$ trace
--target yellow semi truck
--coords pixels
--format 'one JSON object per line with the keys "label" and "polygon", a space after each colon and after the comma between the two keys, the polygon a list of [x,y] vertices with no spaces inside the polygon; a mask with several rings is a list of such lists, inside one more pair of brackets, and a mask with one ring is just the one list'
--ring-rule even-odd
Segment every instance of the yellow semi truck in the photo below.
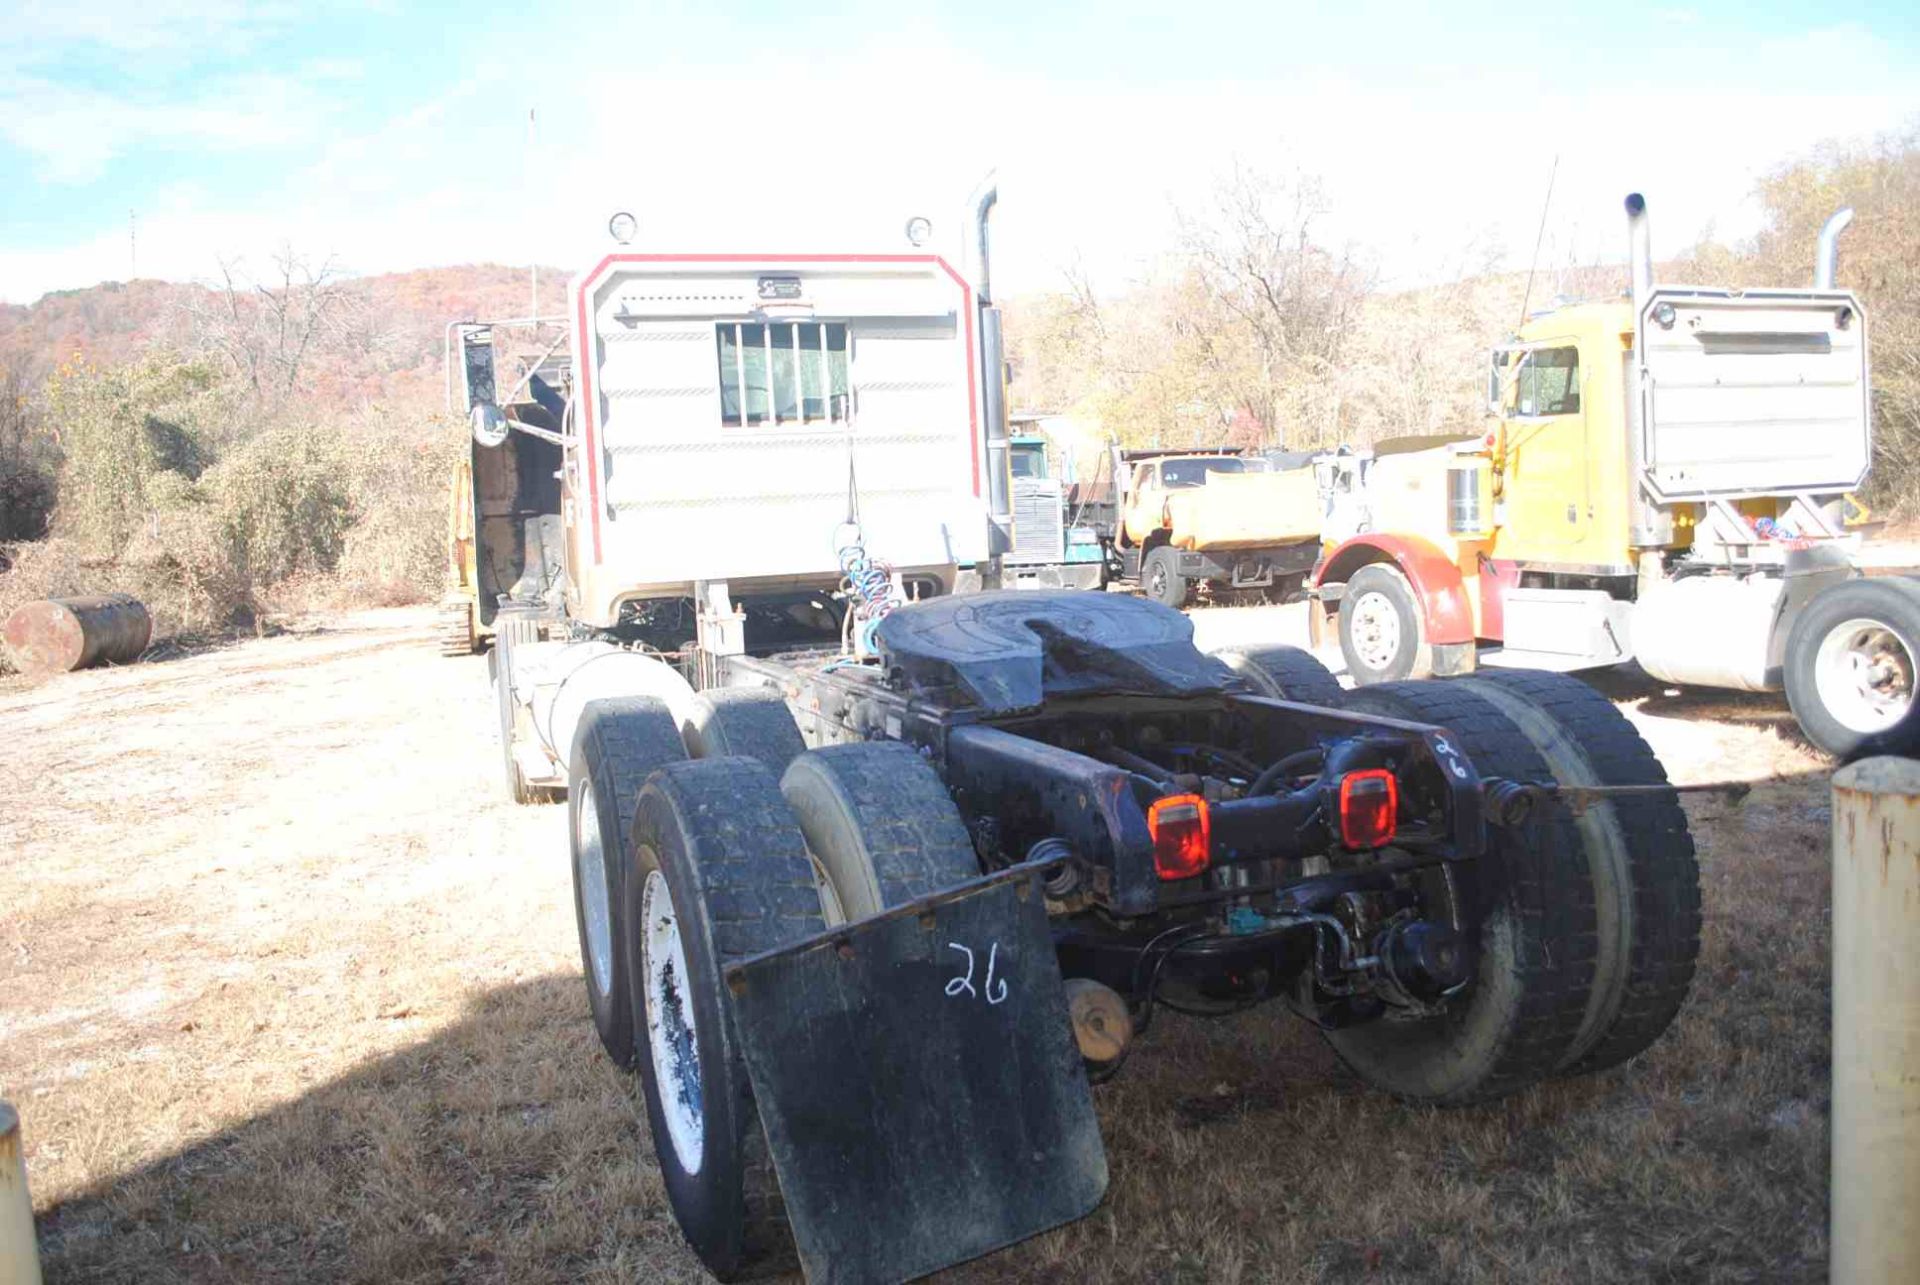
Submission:
{"label": "yellow semi truck", "polygon": [[1899,721],[1910,705],[1920,644],[1920,586],[1900,577],[1861,578],[1858,537],[1842,524],[1843,500],[1864,481],[1871,461],[1867,321],[1857,297],[1833,284],[1837,239],[1852,213],[1839,211],[1820,234],[1812,288],[1736,289],[1654,284],[1645,200],[1635,193],[1626,199],[1633,267],[1630,297],[1560,307],[1534,317],[1490,355],[1486,435],[1374,460],[1368,482],[1369,527],[1327,551],[1311,578],[1315,636],[1333,628],[1357,683],[1469,671],[1482,664],[1571,671],[1636,661],[1650,675],[1677,684],[1784,691],[1809,738],[1830,752],[1851,753]]}

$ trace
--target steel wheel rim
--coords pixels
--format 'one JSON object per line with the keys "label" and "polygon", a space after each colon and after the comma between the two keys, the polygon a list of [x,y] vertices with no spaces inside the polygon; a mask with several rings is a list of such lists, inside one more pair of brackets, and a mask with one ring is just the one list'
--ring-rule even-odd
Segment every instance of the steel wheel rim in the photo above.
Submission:
{"label": "steel wheel rim", "polygon": [[1384,593],[1376,590],[1362,593],[1352,604],[1350,636],[1356,656],[1366,668],[1377,670],[1388,670],[1399,651],[1401,642],[1401,629],[1399,615],[1392,602]]}
{"label": "steel wheel rim", "polygon": [[592,784],[582,781],[576,792],[575,851],[576,879],[580,894],[585,943],[593,982],[597,993],[604,996],[611,992],[613,975],[611,898]]}
{"label": "steel wheel rim", "polygon": [[1815,687],[1823,709],[1851,732],[1867,734],[1884,730],[1898,723],[1912,705],[1916,668],[1913,652],[1905,639],[1881,621],[1857,617],[1834,625],[1823,637],[1814,661]]}
{"label": "steel wheel rim", "polygon": [[703,1091],[697,1040],[697,1025],[679,925],[664,878],[656,866],[648,871],[642,897],[640,934],[648,1044],[657,1095],[673,1151],[684,1173],[695,1174],[701,1169],[704,1137]]}
{"label": "steel wheel rim", "polygon": [[1149,596],[1159,599],[1166,595],[1167,576],[1164,564],[1156,560],[1149,572],[1148,589]]}

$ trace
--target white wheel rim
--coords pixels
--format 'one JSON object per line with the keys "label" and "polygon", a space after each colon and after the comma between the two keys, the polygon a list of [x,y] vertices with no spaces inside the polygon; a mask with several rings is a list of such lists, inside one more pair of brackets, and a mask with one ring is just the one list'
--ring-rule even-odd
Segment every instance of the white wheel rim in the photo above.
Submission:
{"label": "white wheel rim", "polygon": [[593,983],[597,994],[604,996],[611,992],[613,967],[611,916],[611,899],[595,800],[591,784],[583,781],[576,790],[575,821],[576,879],[580,897],[586,949]]}
{"label": "white wheel rim", "polygon": [[692,1175],[701,1169],[704,1133],[703,1093],[697,1041],[697,1027],[679,924],[663,875],[657,868],[649,870],[642,894],[641,925],[645,1004],[649,1051],[656,1089],[673,1151],[683,1171]]}
{"label": "white wheel rim", "polygon": [[1378,591],[1369,591],[1360,595],[1353,603],[1351,613],[1351,640],[1357,657],[1365,667],[1375,670],[1388,669],[1400,650],[1401,630],[1399,615],[1392,602],[1385,594]]}
{"label": "white wheel rim", "polygon": [[1835,625],[1823,638],[1814,661],[1815,686],[1822,708],[1850,731],[1867,734],[1887,729],[1904,717],[1912,702],[1916,668],[1913,652],[1905,640],[1881,621],[1858,617]]}

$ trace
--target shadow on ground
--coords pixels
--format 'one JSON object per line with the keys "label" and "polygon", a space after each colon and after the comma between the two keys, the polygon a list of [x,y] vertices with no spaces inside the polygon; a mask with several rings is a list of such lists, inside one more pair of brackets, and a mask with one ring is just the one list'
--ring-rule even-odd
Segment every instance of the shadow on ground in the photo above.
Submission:
{"label": "shadow on ground", "polygon": [[187,1281],[704,1280],[673,1228],[626,1078],[603,1057],[586,1021],[579,979],[557,975],[490,991],[471,1001],[461,1021],[414,1045],[44,1213],[39,1229],[47,1278],[155,1282]]}
{"label": "shadow on ground", "polygon": [[[946,1280],[976,1282],[1430,1281],[1647,1279],[1816,1280],[1824,1267],[1826,938],[1821,931],[1824,885],[1783,879],[1782,843],[1749,859],[1707,849],[1708,935],[1694,997],[1674,1030],[1643,1059],[1611,1075],[1555,1082],[1480,1108],[1439,1111],[1398,1104],[1356,1084],[1309,1028],[1274,1005],[1214,1023],[1163,1013],[1121,1077],[1096,1093],[1114,1181],[1105,1204],[1086,1220],[949,1272]],[[593,1039],[577,977],[562,974],[480,993],[457,1022],[413,1045],[45,1212],[39,1231],[49,1281],[689,1281],[706,1279],[673,1226],[629,1079],[610,1066]]]}
{"label": "shadow on ground", "polygon": [[1650,716],[1737,725],[1773,731],[1800,749],[1820,753],[1804,736],[1788,705],[1784,692],[1747,692],[1695,686],[1678,687],[1650,676],[1634,666],[1585,672],[1575,674],[1615,702],[1636,702],[1640,711]]}

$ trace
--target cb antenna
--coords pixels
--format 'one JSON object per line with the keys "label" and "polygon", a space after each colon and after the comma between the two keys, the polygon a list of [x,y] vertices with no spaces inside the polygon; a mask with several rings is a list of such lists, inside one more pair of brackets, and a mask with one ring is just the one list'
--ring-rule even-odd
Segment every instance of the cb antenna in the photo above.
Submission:
{"label": "cb antenna", "polygon": [[1524,325],[1527,318],[1532,288],[1540,250],[1543,239],[1560,156],[1557,152],[1553,159],[1538,229],[1520,315],[1520,324]]}

